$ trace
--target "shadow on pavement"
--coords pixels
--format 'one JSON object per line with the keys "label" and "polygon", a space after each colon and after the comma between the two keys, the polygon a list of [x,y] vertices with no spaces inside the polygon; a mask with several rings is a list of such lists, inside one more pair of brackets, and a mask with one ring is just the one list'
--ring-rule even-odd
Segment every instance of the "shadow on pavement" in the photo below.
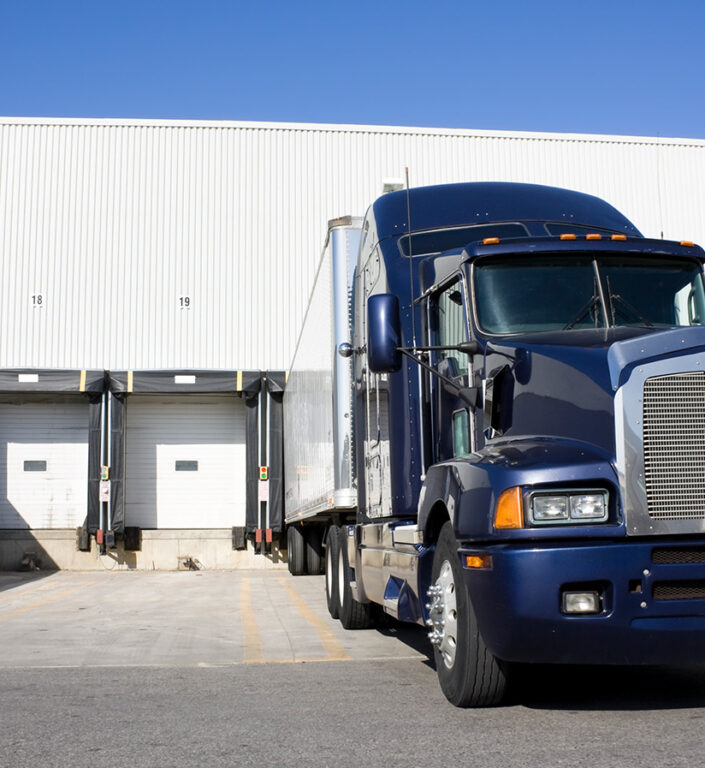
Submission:
{"label": "shadow on pavement", "polygon": [[34,582],[38,581],[56,574],[56,570],[48,570],[46,571],[33,571],[29,572],[19,571],[0,571],[0,592],[21,587]]}
{"label": "shadow on pavement", "polygon": [[422,626],[400,622],[384,614],[379,618],[375,630],[386,637],[393,637],[407,646],[424,656],[423,662],[435,669],[432,647],[427,636],[427,630]]}
{"label": "shadow on pavement", "polygon": [[558,710],[625,710],[630,711],[696,708],[705,707],[705,668],[576,666],[556,665],[522,665],[513,670],[511,704],[517,704],[533,709]]}

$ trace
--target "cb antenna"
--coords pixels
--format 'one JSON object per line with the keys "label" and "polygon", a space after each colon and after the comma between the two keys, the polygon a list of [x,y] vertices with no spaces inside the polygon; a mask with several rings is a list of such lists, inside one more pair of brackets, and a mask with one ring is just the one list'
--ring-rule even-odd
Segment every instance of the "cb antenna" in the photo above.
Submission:
{"label": "cb antenna", "polygon": [[412,232],[411,222],[410,199],[409,172],[408,166],[405,169],[406,191],[407,213],[407,226],[409,249],[409,279],[410,301],[410,306],[412,325],[412,344],[415,350],[417,345],[415,323],[414,297],[413,274],[413,249],[411,232]]}

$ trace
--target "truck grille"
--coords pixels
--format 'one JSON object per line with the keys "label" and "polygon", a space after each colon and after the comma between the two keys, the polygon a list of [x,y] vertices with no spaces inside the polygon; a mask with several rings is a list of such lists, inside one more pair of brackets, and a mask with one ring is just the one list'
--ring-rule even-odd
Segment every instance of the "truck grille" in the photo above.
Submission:
{"label": "truck grille", "polygon": [[648,378],[644,384],[643,399],[643,424],[645,481],[649,515],[656,520],[705,519],[705,371]]}
{"label": "truck grille", "polygon": [[705,548],[701,547],[659,547],[652,550],[652,562],[655,564],[698,564],[705,563]]}
{"label": "truck grille", "polygon": [[653,598],[658,601],[671,600],[705,599],[705,580],[690,580],[688,581],[680,581],[658,582],[653,584]]}

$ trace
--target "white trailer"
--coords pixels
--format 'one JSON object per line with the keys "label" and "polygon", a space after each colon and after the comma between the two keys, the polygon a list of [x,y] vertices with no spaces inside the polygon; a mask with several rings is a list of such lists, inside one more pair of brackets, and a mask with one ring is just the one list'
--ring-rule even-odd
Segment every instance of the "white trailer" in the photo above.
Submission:
{"label": "white trailer", "polygon": [[[330,522],[354,521],[357,502],[353,448],[352,375],[351,359],[338,354],[339,345],[350,343],[353,283],[354,272],[361,234],[362,219],[349,216],[330,221],[326,238],[300,335],[298,339],[284,395],[284,503],[289,563],[291,574],[320,573],[322,568],[323,533]],[[347,301],[340,301],[340,296],[347,296]]]}

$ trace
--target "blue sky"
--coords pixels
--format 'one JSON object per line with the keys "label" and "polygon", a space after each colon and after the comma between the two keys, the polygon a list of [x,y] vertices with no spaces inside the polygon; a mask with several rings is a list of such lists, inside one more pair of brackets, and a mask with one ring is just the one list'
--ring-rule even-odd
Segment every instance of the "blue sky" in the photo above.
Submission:
{"label": "blue sky", "polygon": [[353,2],[198,0],[0,0],[0,114],[9,116],[92,117],[284,121],[426,126],[475,129],[576,132],[705,138],[705,0],[490,0]]}

